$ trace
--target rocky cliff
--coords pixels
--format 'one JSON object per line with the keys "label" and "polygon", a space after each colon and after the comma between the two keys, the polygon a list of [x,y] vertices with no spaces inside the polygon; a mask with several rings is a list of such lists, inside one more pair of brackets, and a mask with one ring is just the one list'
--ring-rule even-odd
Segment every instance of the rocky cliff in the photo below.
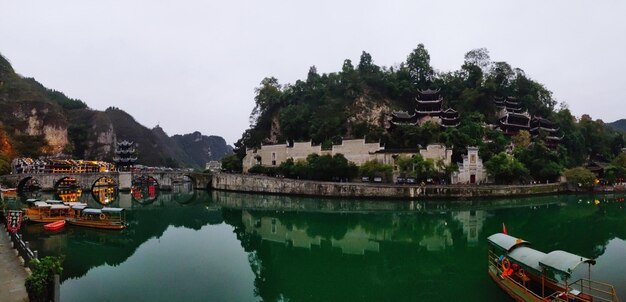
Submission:
{"label": "rocky cliff", "polygon": [[103,112],[88,108],[86,104],[80,100],[69,98],[62,93],[45,87],[32,78],[25,78],[16,73],[9,62],[0,55],[0,128],[0,156],[10,159],[21,156],[37,157],[41,156],[68,157],[103,160],[112,160],[116,142],[122,140],[135,141],[139,158],[138,163],[153,166],[191,167],[202,169],[209,160],[218,160],[232,151],[223,138],[216,136],[204,136],[198,132],[170,137],[158,126],[150,130],[137,122],[132,116],[120,109],[112,107]]}

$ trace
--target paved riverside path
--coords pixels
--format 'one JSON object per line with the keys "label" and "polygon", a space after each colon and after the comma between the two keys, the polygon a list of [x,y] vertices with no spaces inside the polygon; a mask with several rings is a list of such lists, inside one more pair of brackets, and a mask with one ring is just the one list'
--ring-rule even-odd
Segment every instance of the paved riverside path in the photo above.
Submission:
{"label": "paved riverside path", "polygon": [[27,293],[24,285],[25,279],[28,275],[12,247],[4,226],[0,222],[0,301],[5,302],[17,302],[28,301]]}

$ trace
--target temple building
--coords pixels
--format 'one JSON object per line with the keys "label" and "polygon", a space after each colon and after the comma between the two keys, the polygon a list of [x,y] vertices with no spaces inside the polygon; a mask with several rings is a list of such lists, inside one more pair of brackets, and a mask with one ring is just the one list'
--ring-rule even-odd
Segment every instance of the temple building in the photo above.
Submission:
{"label": "temple building", "polygon": [[440,89],[433,90],[429,89],[425,90],[418,90],[419,93],[416,99],[416,108],[415,110],[417,115],[420,119],[420,125],[427,120],[436,120],[440,118],[442,112],[443,100],[439,93]]}
{"label": "temple building", "polygon": [[422,125],[427,122],[431,122],[440,125],[444,128],[455,127],[459,126],[459,113],[450,108],[444,110],[444,101],[440,94],[440,89],[428,89],[424,90],[418,90],[418,95],[415,100],[415,108],[411,111],[398,111],[392,112],[388,119],[388,123],[387,128],[390,130],[399,125]]}
{"label": "temple building", "polygon": [[445,128],[454,128],[458,126],[459,126],[460,122],[459,113],[453,109],[449,108],[442,112],[440,119],[441,117],[441,126]]}
{"label": "temple building", "polygon": [[522,109],[521,104],[516,98],[512,97],[494,97],[494,102],[495,106],[498,110],[502,110],[506,112],[521,113],[522,113]]}
{"label": "temple building", "polygon": [[463,155],[463,162],[458,164],[459,170],[458,172],[454,172],[451,178],[451,184],[478,184],[483,183],[487,181],[487,172],[483,165],[482,159],[479,157],[478,153],[479,149],[476,147],[467,147],[468,151],[467,155]]}
{"label": "temple building", "polygon": [[116,156],[113,159],[117,167],[118,171],[129,171],[137,160],[135,153],[134,142],[130,142],[125,140],[117,143],[117,147],[115,151]]}
{"label": "temple building", "polygon": [[559,136],[559,132],[560,128],[556,123],[544,118],[535,116],[530,123],[530,132],[533,136],[537,136],[545,134],[544,140],[546,144],[551,147],[555,147],[559,144],[563,137],[563,135]]}
{"label": "temple building", "polygon": [[507,135],[511,136],[516,135],[522,130],[530,131],[530,123],[531,119],[530,115],[526,112],[521,113],[509,112],[504,112],[499,119],[499,129],[503,131]]}

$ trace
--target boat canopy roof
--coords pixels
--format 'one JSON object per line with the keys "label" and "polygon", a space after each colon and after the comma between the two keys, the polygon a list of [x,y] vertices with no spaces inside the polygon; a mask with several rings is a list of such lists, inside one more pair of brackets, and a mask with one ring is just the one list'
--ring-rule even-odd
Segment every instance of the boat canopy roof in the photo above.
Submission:
{"label": "boat canopy roof", "polygon": [[106,208],[102,208],[101,211],[107,213],[118,213],[123,211],[125,209],[121,208],[117,208],[105,207]]}
{"label": "boat canopy roof", "polygon": [[516,248],[507,255],[512,259],[522,264],[539,272],[542,270],[540,265],[540,261],[545,258],[547,254],[525,246],[523,246]]}
{"label": "boat canopy roof", "polygon": [[82,211],[82,213],[87,214],[100,214],[103,212],[99,209],[87,208]]}
{"label": "boat canopy roof", "polygon": [[544,268],[552,270],[558,273],[569,277],[573,271],[582,263],[587,263],[594,266],[596,262],[594,259],[590,259],[563,251],[559,250],[551,252],[547,254],[529,247],[530,243],[526,241],[501,233],[497,233],[488,237],[488,241],[493,245],[504,249],[509,257],[517,262],[535,270],[540,271]]}
{"label": "boat canopy roof", "polygon": [[54,204],[50,206],[51,210],[68,209],[71,207],[65,205],[59,204]]}
{"label": "boat canopy roof", "polygon": [[72,209],[78,210],[82,210],[86,208],[88,206],[85,204],[76,204],[78,205],[74,205],[70,206],[72,207]]}
{"label": "boat canopy roof", "polygon": [[34,203],[41,200],[34,198],[29,198],[31,199],[27,199],[26,202],[29,203]]}
{"label": "boat canopy roof", "polygon": [[497,233],[492,235],[487,238],[490,243],[503,249],[508,252],[509,252],[518,246],[526,246],[530,245],[530,243],[521,239],[510,236],[506,234],[501,233]]}
{"label": "boat canopy roof", "polygon": [[50,200],[46,200],[46,203],[51,204],[61,204],[64,202],[60,200],[54,200],[48,199]]}
{"label": "boat canopy roof", "polygon": [[36,207],[49,207],[51,206],[47,203],[42,201],[38,201],[34,202],[34,204]]}
{"label": "boat canopy roof", "polygon": [[591,265],[595,265],[596,261],[594,259],[590,259],[563,251],[558,250],[556,251],[550,252],[547,256],[540,260],[539,264],[544,267],[554,270],[569,276],[579,265],[583,263],[587,263]]}

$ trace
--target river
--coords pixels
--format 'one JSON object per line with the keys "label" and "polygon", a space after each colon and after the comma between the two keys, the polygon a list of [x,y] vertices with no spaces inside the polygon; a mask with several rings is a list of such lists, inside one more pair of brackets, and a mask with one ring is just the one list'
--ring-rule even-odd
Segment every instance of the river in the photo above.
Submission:
{"label": "river", "polygon": [[[546,252],[559,249],[598,260],[591,273],[594,279],[614,284],[622,301],[626,299],[626,213],[623,196],[591,196],[571,195],[465,201],[401,201],[353,200],[257,195],[223,192],[183,191],[134,200],[130,194],[121,194],[107,200],[108,205],[127,208],[129,226],[123,231],[109,231],[68,226],[62,231],[51,233],[43,231],[41,224],[28,224],[23,227],[24,236],[41,255],[64,255],[61,295],[63,301],[425,301],[511,301],[487,275],[487,236],[502,231],[503,222],[510,234],[532,242],[534,248]],[[84,194],[78,199],[99,207],[93,195]]]}

